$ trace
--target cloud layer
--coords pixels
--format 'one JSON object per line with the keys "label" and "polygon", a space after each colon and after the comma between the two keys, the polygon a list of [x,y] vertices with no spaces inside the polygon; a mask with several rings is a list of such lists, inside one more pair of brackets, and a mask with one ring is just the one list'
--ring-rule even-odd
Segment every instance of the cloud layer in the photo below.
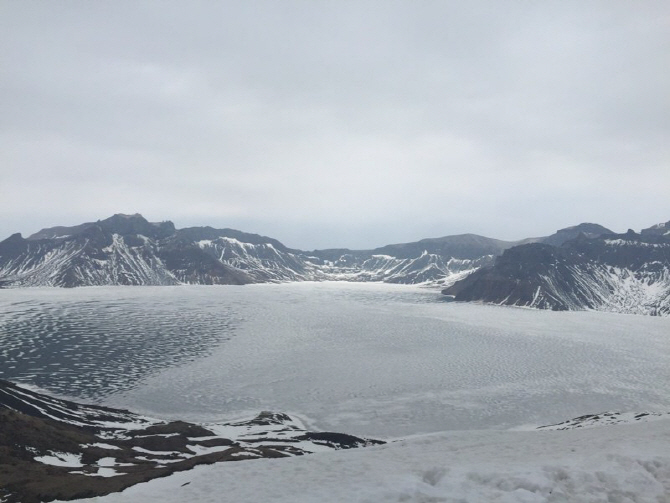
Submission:
{"label": "cloud layer", "polygon": [[69,2],[5,2],[0,8],[0,171],[1,239],[18,230],[27,234],[46,226],[78,223],[122,212],[140,212],[151,220],[172,219],[177,226],[212,225],[268,234],[301,249],[341,246],[361,248],[469,231],[508,240],[546,233],[584,221],[594,221],[620,231],[670,219],[670,6],[665,2],[241,2]]}

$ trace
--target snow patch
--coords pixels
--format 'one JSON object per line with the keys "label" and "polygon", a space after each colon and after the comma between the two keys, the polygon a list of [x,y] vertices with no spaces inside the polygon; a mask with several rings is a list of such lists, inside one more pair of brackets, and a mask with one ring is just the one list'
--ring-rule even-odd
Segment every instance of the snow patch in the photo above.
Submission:
{"label": "snow patch", "polygon": [[604,241],[606,245],[615,246],[630,246],[637,247],[660,248],[664,248],[670,245],[663,243],[648,243],[640,241],[636,241],[620,239],[605,239]]}
{"label": "snow patch", "polygon": [[81,458],[81,454],[77,454],[62,452],[55,452],[51,451],[51,455],[37,456],[34,459],[39,462],[47,465],[67,467],[82,467]]}

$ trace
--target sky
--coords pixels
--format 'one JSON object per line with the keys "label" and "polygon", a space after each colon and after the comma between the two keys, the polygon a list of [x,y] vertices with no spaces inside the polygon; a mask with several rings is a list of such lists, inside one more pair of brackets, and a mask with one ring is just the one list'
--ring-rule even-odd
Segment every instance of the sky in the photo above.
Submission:
{"label": "sky", "polygon": [[597,222],[619,233],[670,220],[670,5],[668,1],[334,1],[65,1],[0,0],[0,240],[18,231],[27,236],[45,227],[94,221],[119,213],[140,213],[151,221],[172,220],[178,228],[199,225],[227,227],[271,236],[294,248],[365,248],[468,232],[506,240],[545,235],[580,222]]}

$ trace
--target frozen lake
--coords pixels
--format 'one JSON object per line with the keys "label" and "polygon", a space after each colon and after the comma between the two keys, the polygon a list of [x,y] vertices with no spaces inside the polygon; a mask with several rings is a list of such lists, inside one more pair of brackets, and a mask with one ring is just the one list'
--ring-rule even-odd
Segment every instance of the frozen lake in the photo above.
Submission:
{"label": "frozen lake", "polygon": [[279,285],[152,287],[97,287],[68,290],[54,289],[0,290],[0,376],[41,387],[71,397],[125,407],[159,417],[206,421],[236,418],[266,410],[294,413],[316,428],[382,437],[456,429],[507,428],[530,424],[545,424],[600,411],[670,411],[670,319],[588,312],[552,312],[446,302],[438,291],[400,285],[337,283],[296,283]]}

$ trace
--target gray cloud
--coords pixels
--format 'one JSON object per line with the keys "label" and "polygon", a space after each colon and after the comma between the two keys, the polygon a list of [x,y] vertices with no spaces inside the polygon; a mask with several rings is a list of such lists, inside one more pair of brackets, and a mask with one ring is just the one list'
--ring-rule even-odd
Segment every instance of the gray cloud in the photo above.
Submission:
{"label": "gray cloud", "polygon": [[119,212],[140,212],[152,220],[174,219],[176,226],[213,225],[269,234],[294,247],[366,247],[466,231],[510,239],[542,234],[583,221],[596,221],[617,230],[642,227],[670,218],[670,121],[670,8],[666,2],[181,2],[5,2],[0,5],[0,201],[3,215],[0,238],[18,230],[28,234],[48,225],[73,224]]}

